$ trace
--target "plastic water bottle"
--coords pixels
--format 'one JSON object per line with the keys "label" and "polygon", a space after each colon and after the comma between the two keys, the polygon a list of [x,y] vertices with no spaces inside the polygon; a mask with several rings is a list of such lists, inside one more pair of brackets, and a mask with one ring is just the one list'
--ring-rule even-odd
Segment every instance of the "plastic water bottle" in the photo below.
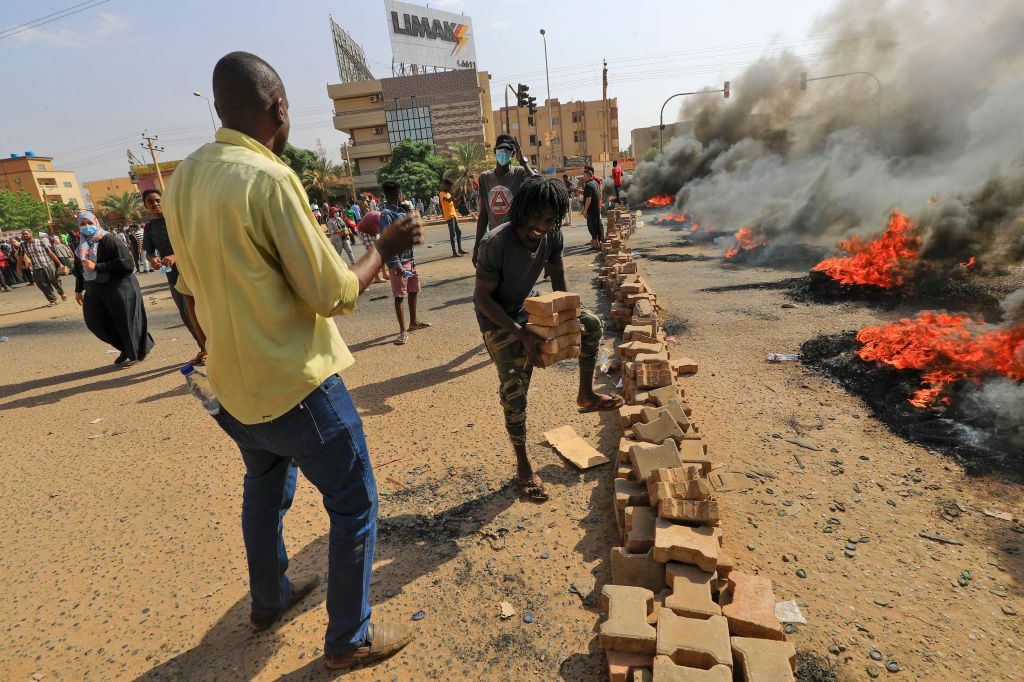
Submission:
{"label": "plastic water bottle", "polygon": [[768,353],[766,358],[768,362],[801,361],[801,354],[783,353]]}
{"label": "plastic water bottle", "polygon": [[162,265],[160,268],[160,272],[166,274],[166,273],[170,273],[173,269],[169,266]]}
{"label": "plastic water bottle", "polygon": [[180,370],[190,391],[200,402],[208,413],[212,416],[217,415],[220,411],[220,404],[218,400],[214,395],[207,379],[206,375],[198,371],[190,364],[185,364]]}

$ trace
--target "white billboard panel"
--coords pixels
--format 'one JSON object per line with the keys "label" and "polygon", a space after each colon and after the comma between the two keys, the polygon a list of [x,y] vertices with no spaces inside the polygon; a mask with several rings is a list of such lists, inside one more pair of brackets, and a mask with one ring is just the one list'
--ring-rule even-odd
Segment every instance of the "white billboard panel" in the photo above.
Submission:
{"label": "white billboard panel", "polygon": [[386,19],[395,62],[454,69],[476,68],[476,58],[471,19],[467,16],[392,0],[385,0]]}

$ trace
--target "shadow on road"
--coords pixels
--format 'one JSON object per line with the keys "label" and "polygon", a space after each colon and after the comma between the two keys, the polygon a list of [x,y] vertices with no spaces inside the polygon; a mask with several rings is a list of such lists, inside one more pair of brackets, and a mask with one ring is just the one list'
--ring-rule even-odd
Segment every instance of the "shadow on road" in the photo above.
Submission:
{"label": "shadow on road", "polygon": [[94,377],[110,377],[89,383],[47,392],[41,395],[25,397],[0,404],[0,409],[29,408],[54,404],[70,396],[97,391],[123,388],[154,379],[175,372],[179,367],[178,363],[167,366],[129,373],[113,365],[99,367],[83,371],[36,379],[4,387],[0,391],[5,395],[16,395],[24,392],[42,388],[52,387]]}

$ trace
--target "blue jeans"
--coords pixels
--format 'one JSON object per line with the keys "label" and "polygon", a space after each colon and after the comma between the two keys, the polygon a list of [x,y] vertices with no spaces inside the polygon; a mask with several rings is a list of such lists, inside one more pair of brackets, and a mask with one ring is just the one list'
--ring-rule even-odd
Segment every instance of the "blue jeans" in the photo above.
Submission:
{"label": "blue jeans", "polygon": [[336,375],[330,377],[294,408],[273,421],[246,426],[222,409],[215,419],[239,448],[246,468],[243,493],[242,526],[247,557],[253,614],[272,615],[283,611],[292,597],[292,585],[286,574],[288,558],[283,539],[283,518],[295,495],[296,466],[320,492],[330,520],[328,560],[327,612],[329,619],[324,649],[330,655],[344,655],[363,644],[370,619],[369,593],[376,535],[378,495],[360,418],[342,379]]}

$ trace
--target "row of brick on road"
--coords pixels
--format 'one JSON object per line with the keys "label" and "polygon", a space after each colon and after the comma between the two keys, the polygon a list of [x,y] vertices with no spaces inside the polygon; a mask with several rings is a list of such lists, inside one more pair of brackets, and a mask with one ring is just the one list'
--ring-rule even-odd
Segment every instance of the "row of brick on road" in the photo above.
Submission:
{"label": "row of brick on road", "polygon": [[719,495],[730,488],[729,474],[712,460],[685,396],[684,377],[697,371],[696,361],[674,355],[659,324],[657,298],[627,250],[628,239],[637,226],[636,217],[625,211],[608,211],[608,236],[603,248],[604,265],[597,280],[612,300],[611,315],[614,326],[623,333],[623,343],[616,348],[625,403],[618,416],[624,433],[617,452],[614,509],[623,545],[611,549],[611,583],[602,587],[601,598],[608,617],[600,624],[600,647],[605,650],[611,682],[730,682],[735,678],[750,682],[783,682],[794,679],[796,653],[775,613],[775,596],[770,578],[734,570],[732,558],[723,552]]}

